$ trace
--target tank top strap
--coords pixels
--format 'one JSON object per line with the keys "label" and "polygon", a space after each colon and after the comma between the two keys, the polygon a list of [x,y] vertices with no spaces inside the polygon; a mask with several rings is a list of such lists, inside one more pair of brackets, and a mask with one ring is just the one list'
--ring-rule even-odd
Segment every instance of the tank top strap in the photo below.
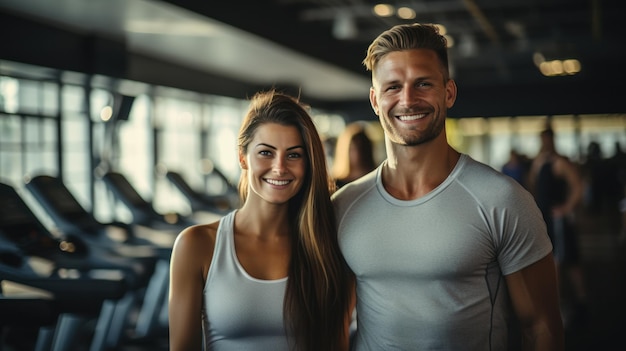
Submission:
{"label": "tank top strap", "polygon": [[209,270],[207,278],[207,285],[212,277],[217,275],[237,273],[238,270],[232,254],[234,247],[234,241],[233,237],[234,227],[234,220],[236,211],[232,211],[220,219],[216,237],[216,239],[212,261]]}
{"label": "tank top strap", "polygon": [[224,254],[228,254],[232,248],[232,242],[231,238],[234,232],[234,220],[236,211],[232,211],[220,219],[216,240],[215,249],[215,254]]}

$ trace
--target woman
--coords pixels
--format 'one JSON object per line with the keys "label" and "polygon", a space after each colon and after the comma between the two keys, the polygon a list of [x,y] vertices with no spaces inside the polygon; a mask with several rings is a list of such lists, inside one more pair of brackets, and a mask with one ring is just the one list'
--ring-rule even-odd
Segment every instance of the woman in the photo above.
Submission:
{"label": "woman", "polygon": [[376,164],[374,158],[374,148],[373,143],[367,134],[365,125],[360,122],[353,122],[348,124],[337,140],[334,157],[333,164],[331,171],[331,176],[335,179],[337,187],[339,188],[348,183],[353,181],[370,172],[376,168]]}
{"label": "woman", "polygon": [[205,350],[347,350],[350,318],[352,307],[352,276],[338,249],[335,222],[330,196],[335,187],[328,174],[323,146],[316,129],[304,106],[295,98],[273,91],[257,93],[253,98],[240,130],[238,139],[239,161],[242,171],[239,187],[242,206],[214,223],[189,227],[177,237],[172,254],[169,303],[170,347],[172,351],[201,349],[203,336]]}

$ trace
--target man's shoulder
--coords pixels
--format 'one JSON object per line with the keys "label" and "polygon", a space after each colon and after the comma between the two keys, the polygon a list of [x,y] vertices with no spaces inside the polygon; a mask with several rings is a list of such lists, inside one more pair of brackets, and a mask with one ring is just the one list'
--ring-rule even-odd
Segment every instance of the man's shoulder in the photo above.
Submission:
{"label": "man's shoulder", "polygon": [[340,217],[355,203],[367,195],[370,191],[376,187],[377,171],[372,171],[372,172],[360,178],[345,185],[332,195],[331,199],[335,208],[336,214]]}
{"label": "man's shoulder", "polygon": [[508,177],[498,170],[487,164],[467,156],[465,160],[463,171],[461,172],[460,176],[466,179],[470,179],[478,181],[484,183],[486,179],[498,181],[500,179],[506,182]]}
{"label": "man's shoulder", "polygon": [[507,194],[511,195],[520,191],[524,188],[512,178],[486,164],[468,157],[464,166],[457,179],[467,190],[476,194],[483,193],[494,195],[499,194]]}
{"label": "man's shoulder", "polygon": [[351,197],[355,194],[362,193],[366,189],[373,187],[375,184],[377,176],[377,171],[375,170],[357,179],[346,184],[340,188],[333,194],[332,198],[333,200],[341,198]]}

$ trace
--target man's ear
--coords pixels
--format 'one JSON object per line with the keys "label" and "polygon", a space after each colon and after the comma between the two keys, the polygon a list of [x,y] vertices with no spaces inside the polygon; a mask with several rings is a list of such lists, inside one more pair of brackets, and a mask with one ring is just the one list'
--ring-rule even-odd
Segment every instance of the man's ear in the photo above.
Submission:
{"label": "man's ear", "polygon": [[451,108],[454,104],[456,100],[457,94],[457,87],[456,83],[453,79],[449,79],[447,83],[446,84],[446,93],[447,91],[446,100],[446,104],[447,108]]}
{"label": "man's ear", "polygon": [[371,106],[373,110],[376,115],[379,115],[379,112],[378,103],[377,101],[375,89],[372,87],[370,87],[369,99],[370,99]]}

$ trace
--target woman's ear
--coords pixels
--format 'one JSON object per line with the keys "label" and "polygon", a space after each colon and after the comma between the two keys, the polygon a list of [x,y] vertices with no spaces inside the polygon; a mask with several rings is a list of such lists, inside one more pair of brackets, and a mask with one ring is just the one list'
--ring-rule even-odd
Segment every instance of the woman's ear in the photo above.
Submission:
{"label": "woman's ear", "polygon": [[244,170],[247,170],[247,165],[246,161],[245,156],[243,153],[239,152],[239,158],[240,168]]}

